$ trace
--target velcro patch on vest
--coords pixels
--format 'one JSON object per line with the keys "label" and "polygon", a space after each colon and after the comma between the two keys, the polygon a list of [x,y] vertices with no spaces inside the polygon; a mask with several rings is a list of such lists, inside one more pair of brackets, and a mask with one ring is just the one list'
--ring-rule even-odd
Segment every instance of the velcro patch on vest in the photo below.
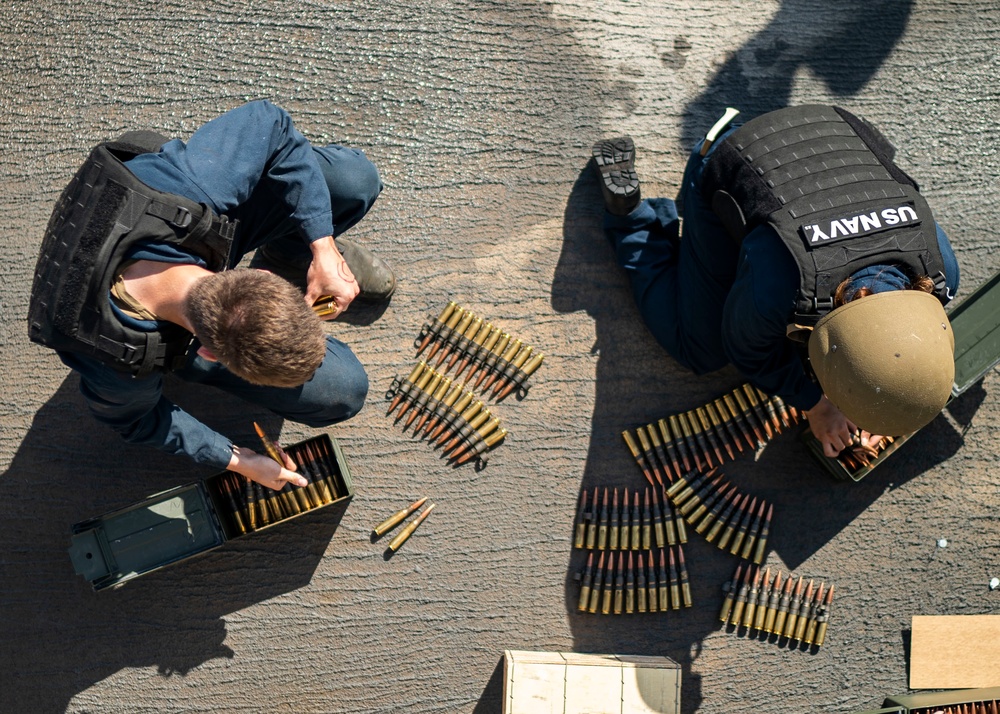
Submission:
{"label": "velcro patch on vest", "polygon": [[808,249],[875,233],[880,231],[919,224],[921,220],[913,204],[908,202],[897,206],[884,208],[823,221],[818,223],[800,225],[799,231]]}

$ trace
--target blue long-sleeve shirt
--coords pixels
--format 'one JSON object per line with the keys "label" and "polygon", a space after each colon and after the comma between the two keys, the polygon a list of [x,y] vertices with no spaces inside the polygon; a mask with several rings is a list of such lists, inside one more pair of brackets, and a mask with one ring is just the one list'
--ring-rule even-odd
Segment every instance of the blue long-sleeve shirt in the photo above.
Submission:
{"label": "blue long-sleeve shirt", "polygon": [[[269,209],[290,220],[301,238],[308,243],[333,233],[330,193],[309,142],[295,128],[287,112],[267,101],[255,101],[231,110],[198,129],[186,143],[175,139],[164,144],[158,152],[138,155],[126,164],[134,175],[150,187],[207,204],[215,213],[238,219],[250,202],[269,202]],[[162,396],[162,378],[158,373],[138,380],[81,355],[60,353],[61,360],[81,374],[81,389],[95,418],[119,432],[128,442],[151,445],[171,454],[187,454],[197,462],[223,469],[231,462],[232,442]],[[202,264],[198,258],[170,245],[151,243],[134,250],[129,257],[170,262]],[[264,238],[245,222],[237,234],[232,263],[260,245]],[[118,312],[119,318],[140,329],[156,330],[156,322],[133,320]]]}

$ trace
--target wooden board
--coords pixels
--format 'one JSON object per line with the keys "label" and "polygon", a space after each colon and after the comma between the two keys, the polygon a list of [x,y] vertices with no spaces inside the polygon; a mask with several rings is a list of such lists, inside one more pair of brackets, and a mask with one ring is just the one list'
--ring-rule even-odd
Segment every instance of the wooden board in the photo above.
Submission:
{"label": "wooden board", "polygon": [[947,689],[991,687],[1000,685],[1000,616],[996,615],[913,616],[910,664],[910,689]]}

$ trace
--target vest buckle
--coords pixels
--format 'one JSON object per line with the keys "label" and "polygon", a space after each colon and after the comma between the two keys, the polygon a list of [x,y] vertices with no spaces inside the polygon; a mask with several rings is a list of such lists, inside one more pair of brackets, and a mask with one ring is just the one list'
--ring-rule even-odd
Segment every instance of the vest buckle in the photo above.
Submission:
{"label": "vest buckle", "polygon": [[174,226],[180,228],[185,228],[189,227],[192,221],[192,213],[186,208],[182,206],[177,206],[175,216],[168,221]]}

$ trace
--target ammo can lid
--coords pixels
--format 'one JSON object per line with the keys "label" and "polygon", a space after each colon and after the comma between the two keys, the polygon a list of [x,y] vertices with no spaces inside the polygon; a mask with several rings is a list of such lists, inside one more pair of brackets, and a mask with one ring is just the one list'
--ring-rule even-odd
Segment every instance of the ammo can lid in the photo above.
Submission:
{"label": "ammo can lid", "polygon": [[953,397],[957,397],[982,378],[986,373],[1000,362],[1000,273],[999,271],[948,313],[955,339],[955,380],[952,391]]}
{"label": "ammo can lid", "polygon": [[225,539],[203,487],[196,483],[169,490],[127,507],[75,525],[69,550],[71,560],[77,573],[82,575],[98,590],[120,583],[174,562],[221,545]]}

